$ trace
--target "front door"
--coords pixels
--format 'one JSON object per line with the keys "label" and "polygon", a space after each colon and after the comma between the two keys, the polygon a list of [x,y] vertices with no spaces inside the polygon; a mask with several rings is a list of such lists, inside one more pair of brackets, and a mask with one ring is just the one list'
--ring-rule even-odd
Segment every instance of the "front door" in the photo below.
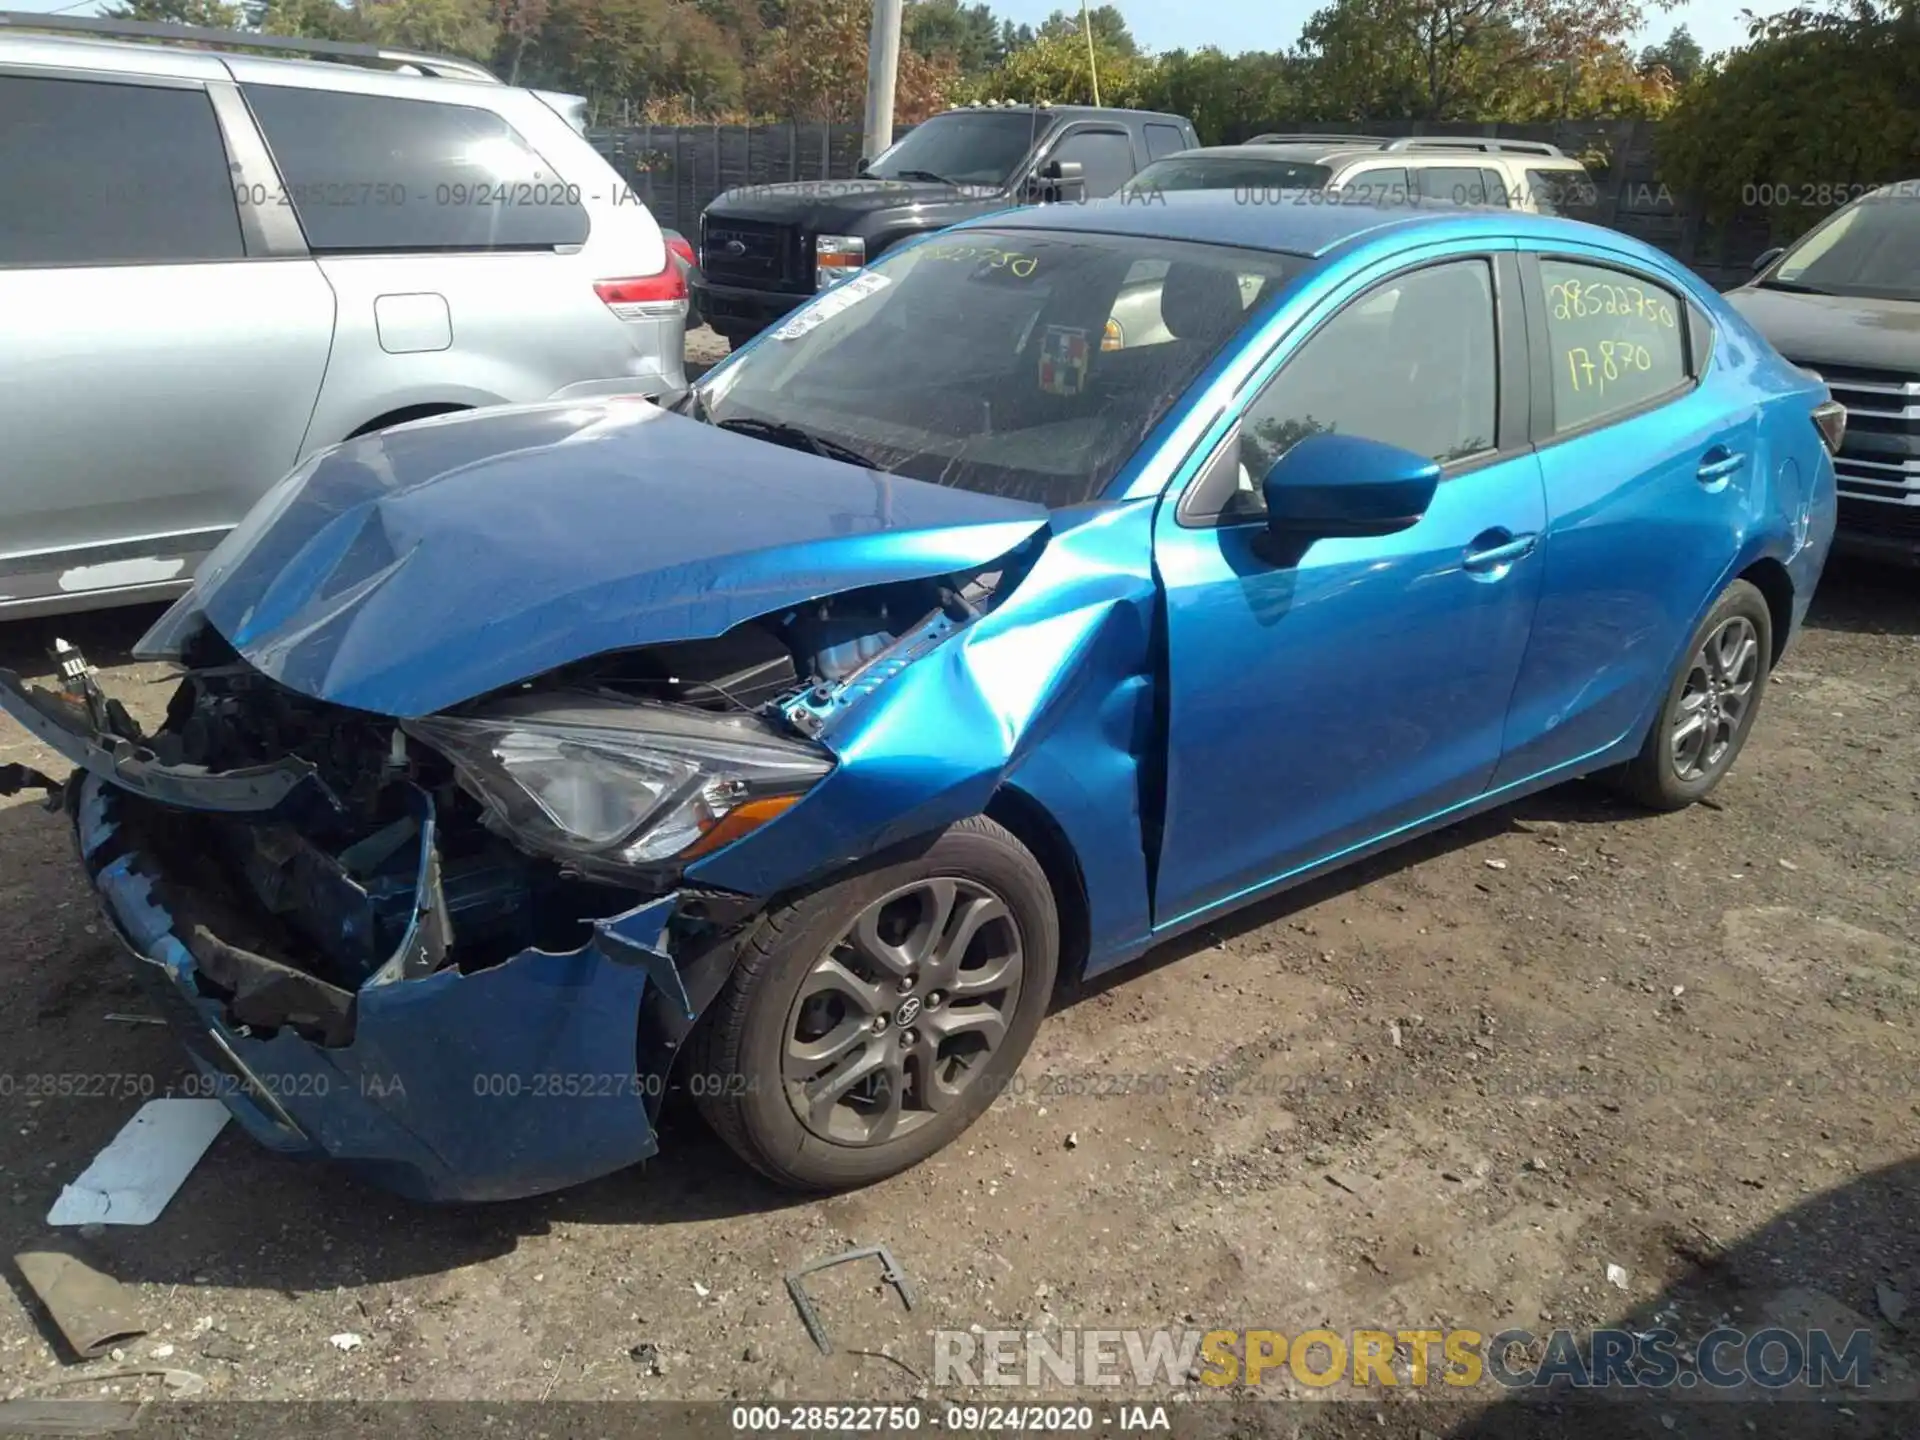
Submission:
{"label": "front door", "polygon": [[[1164,504],[1156,524],[1156,559],[1164,587],[1169,661],[1168,776],[1155,899],[1156,927],[1170,927],[1482,794],[1498,763],[1508,703],[1528,638],[1539,581],[1538,539],[1546,520],[1538,461],[1526,439],[1524,349],[1495,341],[1514,334],[1519,316],[1511,256],[1468,255],[1393,273],[1345,304],[1294,349],[1179,504]],[[1388,442],[1444,462],[1446,472],[1429,512],[1412,528],[1385,538],[1319,540],[1290,564],[1270,564],[1255,552],[1262,525],[1259,478],[1302,435],[1330,430]]]}

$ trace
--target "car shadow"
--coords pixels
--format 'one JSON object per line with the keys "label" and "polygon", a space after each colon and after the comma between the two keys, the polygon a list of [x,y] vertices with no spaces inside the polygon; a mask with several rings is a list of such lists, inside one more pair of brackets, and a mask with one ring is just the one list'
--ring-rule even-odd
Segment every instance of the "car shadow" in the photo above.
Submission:
{"label": "car shadow", "polygon": [[1609,825],[1648,814],[1595,780],[1574,780],[1415,838],[1282,891],[1276,895],[1225,914],[1147,951],[1146,955],[1076,986],[1064,986],[1053,1009],[1064,1009],[1165,966],[1175,964],[1226,941],[1279,922],[1337,896],[1425,864],[1441,856],[1541,822],[1564,825]]}
{"label": "car shadow", "polygon": [[1811,629],[1868,635],[1920,636],[1920,568],[1903,568],[1837,557],[1830,560],[1818,587],[1806,623]]}
{"label": "car shadow", "polygon": [[165,612],[165,606],[150,604],[89,611],[65,615],[32,617],[0,623],[0,667],[25,675],[44,675],[51,672],[51,655],[56,638],[77,646],[95,666],[116,666],[130,661],[132,647]]}
{"label": "car shadow", "polygon": [[[1796,1204],[1745,1236],[1723,1240],[1694,1229],[1671,1228],[1669,1277],[1657,1295],[1601,1322],[1636,1334],[1664,1328],[1690,1347],[1722,1324],[1752,1334],[1775,1325],[1800,1335],[1824,1328],[1839,1352],[1859,1329],[1872,1336],[1872,1363],[1865,1390],[1790,1388],[1766,1400],[1764,1391],[1716,1392],[1699,1383],[1638,1392],[1563,1389],[1551,1394],[1515,1388],[1507,1399],[1458,1421],[1448,1440],[1502,1440],[1506,1437],[1567,1437],[1571,1440],[1652,1440],[1656,1437],[1911,1436],[1920,1433],[1920,1400],[1892,1398],[1920,1394],[1920,1333],[1902,1307],[1920,1300],[1920,1157],[1874,1171]],[[1738,1344],[1714,1352],[1723,1369],[1739,1364]],[[1896,1088],[1903,1107],[1913,1094],[1903,1076]],[[1780,1366],[1785,1352],[1776,1348],[1765,1364]]]}

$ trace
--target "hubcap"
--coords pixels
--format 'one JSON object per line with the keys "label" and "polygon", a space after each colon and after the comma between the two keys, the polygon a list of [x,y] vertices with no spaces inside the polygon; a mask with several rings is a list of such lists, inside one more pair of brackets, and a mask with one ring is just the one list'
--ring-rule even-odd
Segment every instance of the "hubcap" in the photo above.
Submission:
{"label": "hubcap", "polygon": [[1693,658],[1669,734],[1673,770],[1681,781],[1694,781],[1713,772],[1727,762],[1753,700],[1753,690],[1759,674],[1760,656],[1758,633],[1750,620],[1741,615],[1727,620],[1709,636]]}
{"label": "hubcap", "polygon": [[1019,930],[1005,902],[988,887],[971,880],[939,876],[909,885],[869,905],[812,966],[789,1012],[782,1066],[783,1087],[798,1119],[815,1135],[841,1145],[874,1145],[908,1134],[955,1104],[980,1077],[1005,1037],[1020,996],[1024,958]]}

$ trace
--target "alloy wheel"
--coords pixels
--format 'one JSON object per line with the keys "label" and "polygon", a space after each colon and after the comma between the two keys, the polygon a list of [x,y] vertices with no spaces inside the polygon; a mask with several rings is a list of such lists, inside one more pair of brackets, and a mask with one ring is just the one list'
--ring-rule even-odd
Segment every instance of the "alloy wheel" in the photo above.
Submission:
{"label": "alloy wheel", "polygon": [[1674,772],[1681,781],[1689,783],[1713,772],[1727,761],[1752,703],[1761,664],[1758,631],[1748,618],[1736,614],[1712,632],[1694,655],[1668,735]]}
{"label": "alloy wheel", "polygon": [[954,1105],[982,1077],[1008,1030],[1020,998],[1024,961],[1020,931],[1005,900],[983,883],[938,876],[916,881],[871,903],[812,965],[789,1011],[782,1061],[782,1084],[798,1118],[810,1132],[833,1143],[858,1146],[878,1144],[904,1136]]}

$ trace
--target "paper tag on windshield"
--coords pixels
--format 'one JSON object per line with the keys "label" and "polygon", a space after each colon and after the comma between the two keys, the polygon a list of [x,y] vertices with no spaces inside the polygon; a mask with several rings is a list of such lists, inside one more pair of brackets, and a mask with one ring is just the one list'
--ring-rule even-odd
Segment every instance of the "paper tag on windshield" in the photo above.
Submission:
{"label": "paper tag on windshield", "polygon": [[836,284],[818,297],[815,301],[773,332],[775,338],[785,341],[801,338],[825,322],[886,287],[892,281],[890,276],[874,271],[867,271],[853,278]]}

